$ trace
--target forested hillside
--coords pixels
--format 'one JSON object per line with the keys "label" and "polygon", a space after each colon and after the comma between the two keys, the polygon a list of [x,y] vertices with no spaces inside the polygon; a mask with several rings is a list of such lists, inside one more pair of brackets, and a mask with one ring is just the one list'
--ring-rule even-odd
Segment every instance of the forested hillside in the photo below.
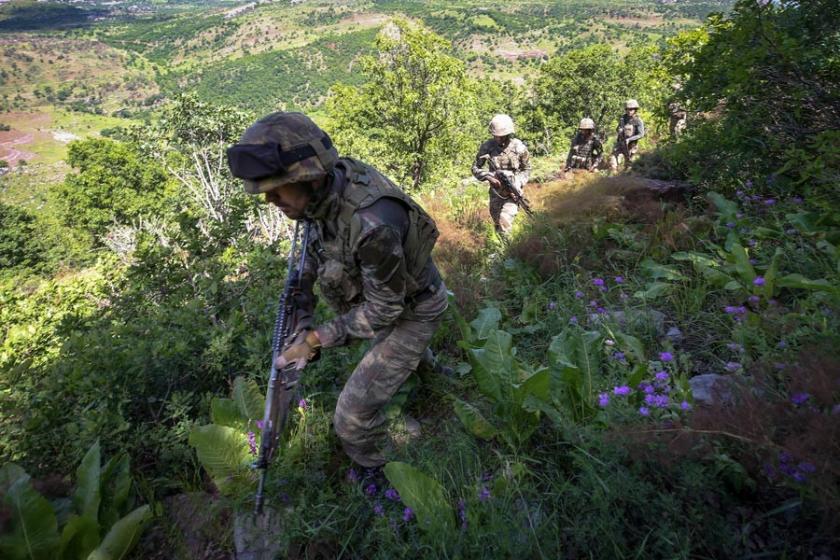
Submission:
{"label": "forested hillside", "polygon": [[[0,4],[0,391],[0,558],[94,558],[834,558],[840,555],[840,363],[840,151],[840,7],[832,0],[761,2],[544,1],[508,3],[385,0],[368,2],[54,3],[40,17],[30,1]],[[404,436],[403,413],[420,420],[420,437],[391,447],[383,473],[366,471],[345,456],[332,424],[337,395],[371,343],[329,348],[303,370],[298,396],[267,478],[268,516],[250,525],[273,324],[295,223],[241,188],[223,155],[257,117],[276,110],[305,110],[328,133],[342,154],[365,160],[399,183],[434,219],[440,233],[433,255],[450,291],[450,307],[431,345],[452,375],[418,370],[387,405],[392,432]],[[487,186],[471,178],[470,167],[494,113],[510,114],[534,166],[525,191],[535,216],[519,213],[508,241],[495,234],[487,207]],[[591,117],[609,155],[626,99],[638,99],[647,131],[632,169],[562,172],[580,118]],[[688,114],[684,133],[668,131],[675,105]],[[319,300],[316,324],[336,316]],[[73,15],[57,28],[50,14]]]}

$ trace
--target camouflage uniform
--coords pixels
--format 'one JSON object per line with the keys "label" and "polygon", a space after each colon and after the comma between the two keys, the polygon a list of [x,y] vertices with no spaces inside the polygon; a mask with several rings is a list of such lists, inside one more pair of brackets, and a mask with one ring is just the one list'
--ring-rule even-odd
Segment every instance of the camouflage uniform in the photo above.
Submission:
{"label": "camouflage uniform", "polygon": [[566,168],[571,169],[588,169],[595,168],[600,164],[603,154],[603,146],[599,138],[593,132],[588,139],[579,131],[573,139],[566,161]]}
{"label": "camouflage uniform", "polygon": [[447,306],[446,289],[430,254],[437,236],[434,222],[414,201],[372,167],[348,158],[342,158],[330,174],[326,191],[309,205],[305,215],[314,225],[308,249],[307,267],[302,273],[308,310],[313,310],[315,301],[310,289],[317,278],[321,294],[339,316],[315,328],[323,348],[342,345],[353,339],[373,339],[372,345],[346,383],[338,399],[334,417],[335,430],[347,454],[359,464],[369,467],[384,464],[383,448],[386,423],[383,408],[420,363]]}
{"label": "camouflage uniform", "polygon": [[[496,169],[511,173],[513,184],[521,193],[528,180],[531,168],[530,158],[528,150],[524,143],[517,138],[511,138],[505,148],[501,147],[494,137],[480,145],[474,164],[472,168],[472,173],[477,180],[485,181],[494,174],[488,170],[483,169],[485,163],[489,164],[484,156],[489,156],[493,161]],[[498,192],[492,185],[489,189],[489,210],[497,232],[506,235],[510,232],[514,218],[518,212],[518,207],[506,194]]]}
{"label": "camouflage uniform", "polygon": [[621,155],[624,159],[624,166],[628,168],[637,151],[637,143],[645,134],[645,128],[642,119],[637,115],[631,116],[625,113],[620,117],[617,129],[618,136],[610,160],[610,168],[615,172],[618,168],[618,159]]}
{"label": "camouflage uniform", "polygon": [[677,138],[683,133],[687,125],[687,111],[676,100],[668,104],[669,116],[669,128],[672,138]]}

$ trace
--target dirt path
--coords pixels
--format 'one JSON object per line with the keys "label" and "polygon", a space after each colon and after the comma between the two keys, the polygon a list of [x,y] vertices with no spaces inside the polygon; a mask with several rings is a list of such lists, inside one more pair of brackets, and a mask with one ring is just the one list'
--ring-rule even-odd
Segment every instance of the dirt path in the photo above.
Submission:
{"label": "dirt path", "polygon": [[29,161],[37,155],[33,153],[23,150],[17,147],[31,143],[34,139],[34,135],[30,133],[24,133],[20,131],[5,131],[0,134],[0,159],[5,160],[11,166],[16,166],[20,160]]}

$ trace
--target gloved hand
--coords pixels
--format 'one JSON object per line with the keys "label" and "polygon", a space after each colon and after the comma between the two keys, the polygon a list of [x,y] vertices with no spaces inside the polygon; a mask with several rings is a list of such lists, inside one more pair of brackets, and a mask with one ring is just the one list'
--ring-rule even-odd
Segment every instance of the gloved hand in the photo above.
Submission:
{"label": "gloved hand", "polygon": [[319,338],[314,330],[307,330],[300,333],[292,344],[288,346],[284,352],[276,358],[275,365],[276,369],[282,369],[290,364],[294,364],[295,369],[301,370],[306,364],[316,356],[321,345]]}

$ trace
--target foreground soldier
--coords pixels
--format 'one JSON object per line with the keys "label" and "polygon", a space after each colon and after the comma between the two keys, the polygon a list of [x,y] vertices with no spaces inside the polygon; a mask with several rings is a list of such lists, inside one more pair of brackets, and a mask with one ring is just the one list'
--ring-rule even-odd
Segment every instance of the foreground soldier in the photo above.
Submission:
{"label": "foreground soldier", "polygon": [[620,117],[617,129],[618,136],[610,160],[610,170],[615,173],[618,169],[618,158],[623,156],[625,168],[629,168],[632,160],[637,152],[637,143],[645,134],[644,124],[642,120],[638,115],[639,103],[634,99],[629,99],[625,104],[625,114]]}
{"label": "foreground soldier", "polygon": [[603,147],[600,140],[595,133],[595,122],[590,118],[585,118],[580,121],[579,130],[573,139],[571,145],[567,158],[564,171],[568,171],[572,169],[583,169],[591,172],[597,169],[602,160],[603,154]]}
{"label": "foreground soldier", "polygon": [[[323,349],[348,344],[353,339],[373,339],[371,346],[346,383],[338,399],[334,419],[335,430],[347,454],[365,468],[383,465],[387,421],[382,409],[422,361],[430,356],[427,348],[447,306],[446,288],[430,255],[438,235],[435,223],[416,202],[372,167],[350,158],[340,158],[328,135],[301,113],[276,112],[261,119],[244,132],[240,142],[227,151],[232,174],[243,179],[246,192],[253,194],[264,193],[266,201],[279,207],[288,218],[312,222],[307,262],[302,274],[302,293],[295,294],[304,311],[294,320],[293,341],[276,361],[278,369],[293,363],[300,369]],[[322,295],[339,316],[315,327],[312,314],[316,301],[311,288],[317,278]]]}
{"label": "foreground soldier", "polygon": [[[489,125],[489,130],[493,137],[480,145],[472,170],[475,179],[489,182],[489,207],[496,231],[503,236],[508,236],[512,227],[514,218],[518,211],[518,206],[504,190],[501,181],[496,177],[496,172],[509,173],[514,187],[521,195],[528,180],[531,167],[529,154],[526,145],[520,140],[513,137],[514,129],[513,120],[507,115],[499,114],[494,116]],[[489,170],[482,169],[486,162]]]}

